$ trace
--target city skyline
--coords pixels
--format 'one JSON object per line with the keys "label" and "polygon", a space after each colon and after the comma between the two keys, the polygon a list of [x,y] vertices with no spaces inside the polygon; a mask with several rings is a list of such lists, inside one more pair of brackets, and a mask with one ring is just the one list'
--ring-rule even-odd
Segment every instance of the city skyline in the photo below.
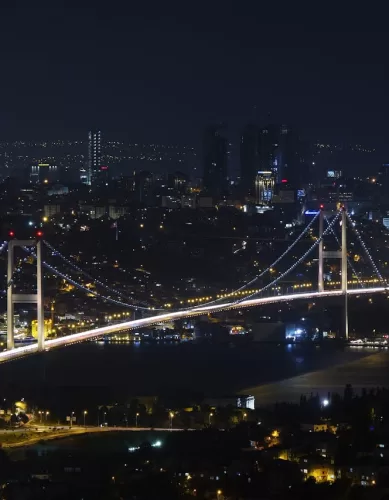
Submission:
{"label": "city skyline", "polygon": [[2,73],[0,84],[0,443],[0,498],[169,499],[374,499],[388,498],[389,444],[389,390],[387,382],[389,359],[389,159],[387,113],[386,13],[368,6],[315,4],[305,6],[298,2],[145,1],[140,3],[95,0],[92,4],[61,2],[0,7],[0,38]]}
{"label": "city skyline", "polygon": [[[251,177],[250,185],[253,190],[255,176],[257,172],[269,170],[274,160],[278,165],[278,182],[282,177],[297,180],[301,183],[306,176],[307,170],[311,170],[312,180],[317,181],[321,173],[314,173],[315,165],[320,165],[320,169],[342,171],[345,176],[358,177],[368,176],[377,172],[381,166],[386,164],[386,157],[383,152],[363,144],[331,143],[319,141],[309,142],[299,130],[293,129],[284,124],[268,124],[264,126],[252,122],[247,124],[232,141],[227,127],[222,124],[209,124],[203,131],[202,136],[211,130],[218,130],[225,143],[226,164],[222,169],[228,168],[221,176],[232,179],[246,177],[241,181],[248,187],[247,182]],[[98,161],[105,171],[109,170],[111,175],[116,168],[112,169],[119,161],[125,168],[135,171],[148,170],[161,173],[171,173],[178,171],[197,177],[204,175],[204,158],[207,154],[206,141],[197,147],[188,144],[124,141],[111,136],[107,137],[104,130],[97,130],[99,140],[97,144],[100,152]],[[83,183],[89,183],[90,174],[91,152],[90,148],[95,149],[90,139],[91,130],[75,140],[64,139],[49,140],[45,139],[32,140],[0,141],[0,154],[3,158],[4,174],[13,176],[15,166],[20,169],[21,163],[30,166],[40,163],[66,162],[66,170],[73,170],[78,164],[82,171],[81,175]],[[296,153],[299,159],[296,163],[293,157]],[[251,165],[249,175],[247,169],[248,161]],[[266,137],[270,139],[273,145],[267,143]]]}

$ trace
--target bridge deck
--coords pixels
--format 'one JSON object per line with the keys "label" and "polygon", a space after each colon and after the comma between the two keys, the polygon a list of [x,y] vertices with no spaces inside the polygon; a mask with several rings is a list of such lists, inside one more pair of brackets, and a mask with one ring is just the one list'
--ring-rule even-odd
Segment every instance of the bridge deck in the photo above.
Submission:
{"label": "bridge deck", "polygon": [[[298,300],[327,297],[335,297],[343,295],[341,290],[327,290],[323,292],[316,291],[301,293],[291,294],[244,300],[238,304],[233,302],[229,303],[204,306],[156,315],[151,317],[114,324],[58,338],[45,341],[45,350],[48,351],[52,349],[66,346],[125,330],[130,330],[152,326],[158,323],[198,316],[213,312],[259,306],[279,302],[286,302],[294,300]],[[25,346],[6,351],[0,352],[0,363],[14,360],[38,352],[38,348],[37,343]],[[389,289],[385,287],[353,289],[348,290],[348,295],[356,295],[380,293],[388,291]]]}

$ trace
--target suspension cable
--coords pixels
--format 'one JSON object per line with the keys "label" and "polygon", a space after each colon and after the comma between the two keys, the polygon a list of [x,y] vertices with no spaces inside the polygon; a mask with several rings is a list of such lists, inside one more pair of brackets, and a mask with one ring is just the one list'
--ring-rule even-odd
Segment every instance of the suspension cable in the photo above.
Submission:
{"label": "suspension cable", "polygon": [[[282,260],[306,234],[312,226],[315,221],[318,217],[320,212],[318,212],[312,219],[306,227],[300,234],[282,254],[263,271],[248,282],[236,289],[228,293],[228,295],[237,293],[252,285],[256,281],[261,278]],[[224,299],[225,298],[221,297],[220,298],[194,306],[192,309],[202,307],[216,303]]]}
{"label": "suspension cable", "polygon": [[[263,271],[248,282],[230,293],[233,294],[243,290],[265,275],[273,267],[279,263],[294,247],[305,235],[313,225],[319,214],[319,211],[312,219],[306,227],[285,251]],[[69,265],[79,272],[85,275],[89,279],[98,284],[107,290],[120,296],[125,297],[123,293],[110,287],[92,276],[62,254],[49,243],[45,239],[44,241],[45,245],[53,252],[57,254],[60,257]],[[190,309],[194,309],[219,302],[224,298],[217,298],[219,299],[200,304]],[[153,309],[163,311],[166,309],[158,308]],[[183,309],[185,308],[179,308],[176,310]],[[140,305],[136,307],[142,308]],[[148,310],[150,308],[143,308]]]}
{"label": "suspension cable", "polygon": [[331,229],[340,216],[341,212],[337,214],[323,233],[305,253],[293,264],[284,272],[282,274],[266,285],[260,290],[251,294],[247,297],[239,299],[231,304],[232,305],[238,304],[255,296],[259,294],[278,283],[282,279],[295,269],[319,244],[322,240],[325,235],[328,234]]}
{"label": "suspension cable", "polygon": [[[137,310],[145,310],[149,311],[154,309],[152,307],[148,308],[142,307],[116,300],[98,293],[77,282],[67,274],[63,273],[53,266],[44,261],[42,263],[44,267],[48,269],[56,275],[71,283],[79,289],[111,303],[125,307]],[[36,259],[36,254],[32,251],[31,251],[26,247],[22,247],[24,250]]]}
{"label": "suspension cable", "polygon": [[[7,283],[5,289],[1,291],[2,294],[6,294],[9,287],[11,287],[14,283],[16,275],[21,272],[22,268],[22,264],[26,262],[28,258],[29,257],[25,257],[21,262],[19,265],[14,267],[12,275],[10,279]],[[3,243],[0,247],[0,255],[6,247],[8,247],[8,242],[3,242]]]}
{"label": "suspension cable", "polygon": [[[355,275],[357,278],[358,282],[361,286],[363,289],[365,286],[365,284],[364,284],[352,263],[352,262],[348,255],[347,256],[347,261],[352,271]],[[341,247],[341,244],[338,237],[335,232],[333,226],[331,229],[331,233],[332,233],[339,247]],[[327,216],[325,216],[325,219],[327,223],[328,226],[330,223]]]}
{"label": "suspension cable", "polygon": [[346,212],[347,217],[350,223],[352,228],[355,233],[365,252],[369,259],[374,271],[381,282],[383,284],[387,287],[387,283],[386,281],[383,277],[377,266],[366,245],[362,238],[362,237],[359,231],[356,226],[356,222],[353,221],[350,215]]}
{"label": "suspension cable", "polygon": [[[66,257],[60,252],[56,249],[48,242],[44,239],[44,244],[53,252],[61,258],[64,262],[70,266],[75,270],[81,273],[89,279],[94,283],[99,285],[105,289],[121,297],[126,299],[130,299],[134,301],[134,303],[142,304],[141,302],[136,300],[129,297],[123,293],[107,285],[100,280],[95,278],[72,261]],[[139,305],[139,306],[140,309],[143,306]],[[165,310],[163,309],[157,309],[160,310]],[[148,307],[145,308],[148,309]]]}

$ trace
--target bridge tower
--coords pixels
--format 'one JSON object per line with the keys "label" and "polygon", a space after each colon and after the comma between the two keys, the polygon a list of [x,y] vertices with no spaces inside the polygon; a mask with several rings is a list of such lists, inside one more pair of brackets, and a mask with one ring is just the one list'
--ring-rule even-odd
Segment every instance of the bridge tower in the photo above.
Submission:
{"label": "bridge tower", "polygon": [[[7,294],[7,349],[10,350],[14,348],[14,303],[37,303],[37,320],[38,342],[38,351],[44,351],[44,312],[43,289],[42,258],[42,243],[40,239],[35,240],[10,240],[8,244]],[[16,247],[36,247],[37,279],[37,294],[19,293],[21,294],[14,293],[13,278],[15,269],[14,260],[14,251]]]}
{"label": "bridge tower", "polygon": [[[325,251],[323,239],[319,242],[319,252],[318,259],[319,263],[318,270],[318,293],[324,292],[324,276],[323,272],[324,264],[324,259],[329,258],[341,259],[341,290],[344,296],[344,335],[347,341],[348,339],[348,272],[347,249],[347,214],[346,209],[344,206],[342,210],[341,225],[342,230],[341,239],[341,249],[338,251]],[[324,229],[324,219],[326,215],[331,215],[331,212],[325,212],[321,207],[319,217],[319,238],[322,238]]]}

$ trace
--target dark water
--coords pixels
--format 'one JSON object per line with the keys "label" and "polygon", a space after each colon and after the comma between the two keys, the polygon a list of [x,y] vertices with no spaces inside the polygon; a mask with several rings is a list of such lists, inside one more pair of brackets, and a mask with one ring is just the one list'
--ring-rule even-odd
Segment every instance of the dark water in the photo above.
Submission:
{"label": "dark water", "polygon": [[[26,397],[44,405],[45,399],[51,402],[71,400],[75,404],[105,404],[116,401],[127,401],[132,397],[147,395],[195,394],[214,395],[230,395],[248,388],[258,392],[258,397],[270,399],[262,390],[272,383],[278,383],[278,388],[286,386],[286,380],[289,380],[288,393],[294,380],[298,380],[301,375],[312,373],[312,377],[317,377],[317,371],[326,369],[321,376],[321,388],[326,388],[326,373],[331,373],[329,368],[354,362],[363,363],[365,357],[372,354],[372,350],[310,346],[281,346],[265,344],[251,344],[238,346],[184,343],[180,344],[106,344],[84,343],[27,358],[0,366],[0,390],[9,397]],[[387,376],[386,368],[389,364],[389,358],[381,363],[383,385]],[[307,392],[309,384],[315,387],[315,382],[304,381],[303,392]],[[347,375],[352,378],[360,371],[356,368]],[[368,371],[363,374],[368,379]],[[345,382],[353,383],[353,379]]]}
{"label": "dark water", "polygon": [[47,450],[55,450],[59,449],[66,450],[70,450],[76,448],[84,450],[91,453],[97,453],[102,450],[110,452],[120,451],[128,454],[128,448],[141,446],[145,442],[152,444],[158,441],[165,446],[168,441],[178,439],[182,433],[171,433],[167,430],[166,432],[162,431],[128,431],[100,433],[93,433],[49,441],[35,445],[35,449],[43,448]]}

